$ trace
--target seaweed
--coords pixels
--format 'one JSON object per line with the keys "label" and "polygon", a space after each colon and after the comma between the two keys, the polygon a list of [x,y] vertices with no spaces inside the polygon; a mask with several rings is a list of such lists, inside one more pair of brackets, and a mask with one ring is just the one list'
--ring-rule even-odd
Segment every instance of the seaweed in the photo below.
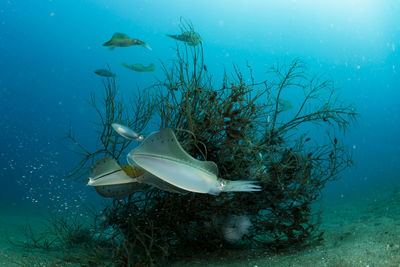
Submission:
{"label": "seaweed", "polygon": [[11,239],[11,237],[7,235],[6,237],[8,242],[13,245],[16,246],[26,248],[34,248],[46,250],[50,250],[57,239],[58,238],[51,238],[49,237],[49,233],[45,232],[46,233],[35,233],[32,228],[29,224],[27,224],[22,231],[24,238],[25,236],[24,241],[15,240]]}
{"label": "seaweed", "polygon": [[93,122],[98,136],[98,142],[100,145],[97,150],[91,151],[79,142],[72,131],[71,124],[62,142],[65,148],[81,157],[80,161],[72,168],[66,176],[72,178],[78,179],[87,175],[89,167],[99,158],[105,156],[111,157],[118,160],[123,153],[131,143],[131,140],[127,140],[116,134],[111,126],[112,122],[118,122],[140,131],[144,129],[150,120],[153,114],[154,107],[148,94],[138,91],[132,98],[128,105],[122,101],[117,97],[118,87],[114,77],[103,79],[104,94],[99,105],[98,100],[95,93],[91,93],[88,103],[95,111],[99,118],[99,122]]}
{"label": "seaweed", "polygon": [[[31,252],[36,251],[37,253],[18,259],[14,259],[10,258],[9,261],[20,266],[75,266],[85,264],[89,264],[86,266],[106,266],[112,252],[111,246],[104,246],[104,240],[99,232],[97,237],[95,236],[94,227],[88,224],[78,216],[70,217],[66,217],[60,214],[52,213],[46,217],[43,223],[46,227],[46,231],[42,232],[34,232],[29,224],[23,229],[24,241],[14,240],[8,237],[9,243],[15,246],[21,247]],[[45,252],[46,256],[40,255]]]}
{"label": "seaweed", "polygon": [[[219,166],[219,177],[230,180],[255,180],[262,186],[262,191],[254,193],[223,193],[218,196],[191,193],[184,195],[165,192],[152,187],[106,206],[101,214],[102,220],[97,220],[96,224],[103,229],[110,228],[122,238],[111,246],[110,260],[117,266],[150,265],[161,265],[167,261],[182,257],[189,252],[198,253],[234,248],[258,248],[271,251],[278,251],[316,244],[323,239],[323,232],[319,230],[320,221],[319,212],[313,210],[313,203],[321,197],[321,191],[327,182],[340,178],[341,171],[353,165],[351,157],[341,140],[345,132],[356,119],[358,115],[353,107],[342,103],[332,80],[320,76],[310,75],[304,62],[297,58],[287,64],[275,64],[267,73],[267,77],[259,81],[254,77],[252,68],[247,64],[247,76],[235,64],[233,75],[224,74],[221,86],[216,86],[204,64],[203,43],[196,46],[183,45],[176,48],[177,59],[170,65],[162,64],[166,79],[157,81],[153,88],[154,96],[146,95],[133,105],[134,112],[128,112],[123,104],[117,98],[117,87],[115,79],[107,79],[104,84],[106,94],[101,107],[97,106],[94,95],[90,102],[97,112],[100,119],[98,134],[101,148],[92,153],[78,143],[70,131],[66,137],[78,146],[82,159],[72,171],[71,176],[82,176],[96,157],[107,155],[117,160],[126,152],[130,141],[122,139],[113,132],[110,126],[112,122],[121,122],[140,132],[145,129],[151,119],[160,122],[159,128],[172,127],[184,149],[195,158],[213,161]],[[224,227],[233,216],[244,216],[252,223],[241,239],[232,241],[224,235]],[[289,113],[281,98],[289,89],[303,92],[304,98]],[[325,139],[314,140],[315,134],[311,125],[317,125],[327,133]],[[183,28],[194,32],[193,26],[188,22]]]}

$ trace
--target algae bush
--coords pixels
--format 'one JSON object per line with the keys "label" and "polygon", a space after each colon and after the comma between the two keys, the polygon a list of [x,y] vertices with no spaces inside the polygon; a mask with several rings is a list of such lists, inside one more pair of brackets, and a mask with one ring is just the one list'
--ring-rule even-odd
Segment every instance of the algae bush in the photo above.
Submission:
{"label": "algae bush", "polygon": [[[309,74],[304,63],[298,58],[287,64],[277,64],[271,67],[264,79],[258,81],[249,65],[242,71],[235,65],[233,74],[225,74],[221,82],[215,82],[204,66],[203,44],[195,46],[184,45],[176,47],[177,57],[171,65],[163,65],[165,77],[143,93],[138,90],[130,104],[118,98],[115,78],[104,79],[105,92],[101,104],[93,94],[90,102],[99,115],[98,127],[99,149],[92,153],[76,140],[70,131],[67,137],[83,157],[71,173],[71,177],[85,177],[90,166],[97,159],[103,156],[111,157],[123,164],[131,142],[118,136],[111,128],[111,123],[120,122],[142,133],[152,120],[159,122],[159,128],[172,127],[184,149],[195,158],[215,162],[219,168],[219,177],[231,180],[255,180],[262,186],[262,191],[251,193],[222,193],[217,196],[192,193],[184,195],[166,192],[150,186],[123,199],[113,201],[98,214],[92,227],[97,230],[97,237],[87,243],[85,254],[71,254],[64,260],[91,264],[117,266],[140,266],[163,265],[168,261],[178,259],[189,253],[200,253],[229,249],[258,249],[270,251],[286,250],[316,243],[324,238],[318,227],[320,223],[318,213],[312,210],[312,204],[321,197],[321,191],[327,182],[339,178],[341,171],[352,165],[351,158],[339,138],[358,116],[352,106],[343,104],[337,96],[337,91],[331,80]],[[294,91],[302,92],[304,98],[289,110],[281,96]],[[226,234],[229,229],[240,228],[239,218],[244,218],[248,227],[238,239]],[[314,140],[316,129],[323,129],[328,136]]]}

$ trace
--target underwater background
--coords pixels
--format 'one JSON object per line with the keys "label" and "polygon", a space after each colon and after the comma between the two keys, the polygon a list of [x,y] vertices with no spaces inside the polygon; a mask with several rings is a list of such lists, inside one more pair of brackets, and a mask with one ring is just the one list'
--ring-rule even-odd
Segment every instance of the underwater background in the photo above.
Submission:
{"label": "underwater background", "polygon": [[[343,101],[354,105],[361,118],[348,129],[344,138],[345,146],[352,151],[355,166],[343,172],[339,181],[328,183],[323,192],[323,199],[326,204],[350,201],[370,195],[384,194],[400,184],[400,25],[400,2],[393,0],[313,1],[309,0],[277,1],[69,1],[5,1],[0,2],[0,219],[6,220],[6,214],[30,215],[50,211],[83,213],[82,205],[100,205],[103,199],[80,180],[74,181],[62,177],[74,166],[79,158],[63,146],[63,140],[70,126],[80,142],[94,147],[97,136],[92,122],[97,119],[95,112],[87,102],[92,91],[101,96],[103,92],[102,78],[94,74],[94,70],[109,67],[116,73],[121,97],[127,96],[137,88],[147,88],[163,75],[160,62],[167,63],[174,58],[176,42],[164,35],[178,33],[181,16],[190,21],[202,36],[206,66],[216,84],[220,84],[225,68],[228,72],[233,70],[233,63],[244,69],[249,63],[256,77],[262,77],[271,65],[299,58],[305,62],[312,73],[327,75],[334,80]],[[101,45],[115,32],[122,32],[145,41],[152,47],[152,51],[137,46],[110,50]],[[121,66],[121,62],[156,64],[155,72],[133,72]],[[295,96],[285,95],[288,101],[296,102]]]}

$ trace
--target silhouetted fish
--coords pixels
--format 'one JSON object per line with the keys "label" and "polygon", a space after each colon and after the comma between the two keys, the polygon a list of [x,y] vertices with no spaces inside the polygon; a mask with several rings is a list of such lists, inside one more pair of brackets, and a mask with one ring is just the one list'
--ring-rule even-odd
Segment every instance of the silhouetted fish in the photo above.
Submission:
{"label": "silhouetted fish", "polygon": [[125,34],[116,32],[117,33],[114,33],[111,39],[103,44],[103,46],[107,46],[112,50],[116,47],[127,47],[135,45],[140,45],[150,50],[152,50],[150,46],[144,42],[140,40],[132,38]]}
{"label": "silhouetted fish", "polygon": [[181,34],[177,35],[171,35],[167,34],[167,36],[177,40],[185,42],[186,44],[190,46],[195,46],[202,42],[200,35],[197,33],[193,31],[186,31]]}
{"label": "silhouetted fish", "polygon": [[155,71],[155,65],[153,63],[147,66],[145,66],[139,63],[135,64],[133,64],[121,63],[121,65],[134,71],[139,72],[151,72]]}
{"label": "silhouetted fish", "polygon": [[110,71],[106,69],[98,69],[94,71],[95,74],[105,77],[116,77],[116,74],[115,74]]}

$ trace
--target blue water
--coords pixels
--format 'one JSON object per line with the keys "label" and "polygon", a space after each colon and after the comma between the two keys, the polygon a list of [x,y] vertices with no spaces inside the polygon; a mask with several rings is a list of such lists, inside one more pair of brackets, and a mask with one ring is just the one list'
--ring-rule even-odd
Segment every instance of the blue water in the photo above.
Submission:
{"label": "blue water", "polygon": [[[307,63],[310,73],[329,75],[336,83],[343,101],[354,104],[361,116],[357,123],[348,129],[344,141],[347,148],[352,151],[356,166],[344,172],[340,181],[328,184],[324,196],[334,199],[345,198],[379,186],[399,181],[400,175],[400,22],[398,18],[400,3],[394,0],[299,1],[161,1],[36,1],[30,0],[20,1],[2,0],[0,7],[0,207],[50,207],[58,209],[74,209],[83,203],[100,203],[102,199],[81,181],[61,180],[66,170],[70,169],[79,158],[59,144],[71,124],[73,131],[82,143],[93,146],[96,135],[91,122],[98,118],[86,101],[92,92],[102,95],[101,78],[93,73],[94,69],[104,68],[108,65],[117,73],[121,96],[127,95],[138,87],[144,88],[163,76],[159,61],[167,63],[175,57],[175,42],[164,35],[178,33],[180,16],[190,20],[203,39],[206,66],[219,86],[224,69],[231,71],[233,62],[244,70],[247,62],[252,66],[256,77],[262,78],[268,68],[277,61],[289,61],[298,57]],[[101,45],[116,32],[122,32],[145,41],[152,47],[152,51],[139,47],[120,48],[110,51]],[[157,70],[153,73],[136,73],[119,66],[121,62],[150,64],[157,63]]]}

